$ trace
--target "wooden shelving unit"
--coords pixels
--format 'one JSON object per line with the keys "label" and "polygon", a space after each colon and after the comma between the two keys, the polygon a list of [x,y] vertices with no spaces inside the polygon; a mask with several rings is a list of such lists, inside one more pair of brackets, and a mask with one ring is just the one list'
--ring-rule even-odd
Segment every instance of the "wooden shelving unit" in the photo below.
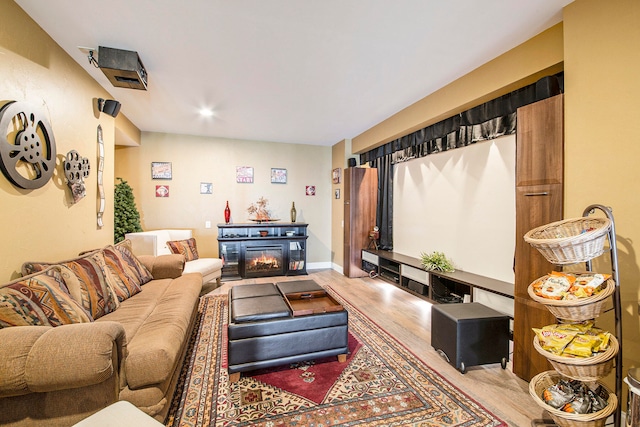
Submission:
{"label": "wooden shelving unit", "polygon": [[[474,290],[481,290],[508,299],[513,299],[513,284],[484,276],[458,270],[452,273],[424,270],[419,259],[390,251],[367,249],[362,250],[363,270],[370,272],[370,276],[376,275],[410,293],[435,303],[454,302],[452,298],[457,298],[457,302],[464,302],[466,294],[468,303],[474,301]],[[506,313],[511,317],[512,313]]]}

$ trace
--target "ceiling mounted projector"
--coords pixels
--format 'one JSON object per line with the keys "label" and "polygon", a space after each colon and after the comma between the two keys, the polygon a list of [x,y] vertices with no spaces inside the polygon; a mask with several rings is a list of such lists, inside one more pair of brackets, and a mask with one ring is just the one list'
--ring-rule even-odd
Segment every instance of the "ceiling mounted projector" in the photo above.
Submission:
{"label": "ceiling mounted projector", "polygon": [[112,84],[113,86],[143,90],[147,90],[147,73],[136,51],[130,51],[99,46],[97,58],[97,64]]}

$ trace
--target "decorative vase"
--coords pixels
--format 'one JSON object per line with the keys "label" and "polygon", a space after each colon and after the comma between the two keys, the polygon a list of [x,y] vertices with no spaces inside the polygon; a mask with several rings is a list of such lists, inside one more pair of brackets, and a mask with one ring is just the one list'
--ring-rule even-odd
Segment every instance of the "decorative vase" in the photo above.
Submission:
{"label": "decorative vase", "polygon": [[296,222],[296,220],[297,212],[295,206],[295,202],[292,202],[291,215],[291,221],[292,223]]}
{"label": "decorative vase", "polygon": [[228,200],[226,203],[226,208],[225,206],[224,213],[225,223],[228,224],[230,223],[231,212],[230,210]]}

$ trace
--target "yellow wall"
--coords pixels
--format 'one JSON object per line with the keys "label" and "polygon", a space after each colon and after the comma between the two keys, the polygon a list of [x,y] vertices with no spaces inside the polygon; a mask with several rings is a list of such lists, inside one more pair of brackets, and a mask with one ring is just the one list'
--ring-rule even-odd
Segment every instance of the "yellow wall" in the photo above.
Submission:
{"label": "yellow wall", "polygon": [[[344,191],[343,180],[344,170],[347,165],[347,149],[350,148],[350,140],[343,140],[332,147],[332,171],[338,167],[340,170],[340,183],[333,183],[332,187],[334,196],[332,199],[331,220],[332,224],[331,231],[331,261],[335,270],[342,271],[344,256],[344,230],[343,226],[344,214]],[[340,192],[340,198],[336,200],[335,195],[336,190]]]}
{"label": "yellow wall", "polygon": [[[14,187],[4,176],[0,174],[0,233],[4,243],[0,252],[0,281],[17,277],[22,263],[29,260],[54,261],[73,257],[83,250],[103,246],[113,242],[113,171],[114,119],[106,115],[98,115],[95,105],[98,97],[108,98],[109,94],[102,88],[12,1],[1,1],[0,6],[0,105],[12,100],[27,103],[42,108],[54,134],[57,151],[54,177],[39,189],[25,190]],[[64,177],[61,161],[72,148],[90,160],[91,172],[86,182],[87,196],[74,205]],[[96,131],[98,124],[102,125],[106,152],[104,174],[105,191],[108,196],[104,218],[104,227],[98,229],[96,217],[97,183],[97,154]],[[4,136],[7,130],[3,128],[0,132]]]}
{"label": "yellow wall", "polygon": [[[216,224],[224,222],[223,210],[228,199],[234,223],[248,222],[247,208],[261,196],[269,200],[269,205],[275,215],[283,221],[290,221],[291,204],[295,202],[298,222],[309,223],[307,264],[322,263],[322,267],[329,267],[331,244],[331,148],[310,145],[234,140],[171,134],[143,132],[140,147],[116,147],[116,176],[125,179],[132,187],[141,216],[142,228],[148,230],[163,228],[192,228],[197,241],[199,252],[206,256],[218,256]],[[172,162],[173,180],[152,180],[150,166],[153,161]],[[249,166],[254,168],[254,184],[240,184],[235,182],[236,166]],[[270,180],[271,168],[283,168],[287,170],[287,184],[272,184]],[[155,185],[169,185],[169,198],[155,198]],[[213,195],[200,194],[200,182],[213,183]],[[305,196],[305,188],[308,184],[316,187],[316,196]],[[211,221],[211,229],[205,228],[205,221]]]}
{"label": "yellow wall", "polygon": [[415,103],[352,139],[353,153],[360,153],[452,116],[472,107],[505,94],[534,82],[544,76],[556,73],[562,70],[563,51],[562,38],[562,22],[460,78],[439,90]]}
{"label": "yellow wall", "polygon": [[[640,254],[634,243],[640,241],[640,199],[635,188],[640,180],[640,169],[637,164],[640,153],[640,84],[638,74],[640,67],[640,3],[636,0],[576,0],[564,9],[564,22],[557,25],[410,106],[353,139],[353,151],[360,153],[464,110],[486,100],[532,82],[541,76],[565,69],[565,217],[581,216],[587,206],[594,203],[612,207],[616,223],[623,316],[623,339],[624,375],[629,368],[640,366],[640,319],[638,311],[640,296]],[[613,331],[613,319],[611,313],[598,320],[601,326]],[[594,264],[596,269],[609,269],[609,258],[604,256]]]}
{"label": "yellow wall", "polygon": [[623,310],[623,366],[625,374],[628,368],[640,366],[640,319],[638,311],[640,296],[640,221],[640,199],[638,195],[640,147],[640,83],[638,76],[640,68],[640,3],[636,0],[577,0],[564,9],[565,75],[565,217],[581,216],[584,208],[594,203],[610,206],[614,214],[617,236],[621,291]]}

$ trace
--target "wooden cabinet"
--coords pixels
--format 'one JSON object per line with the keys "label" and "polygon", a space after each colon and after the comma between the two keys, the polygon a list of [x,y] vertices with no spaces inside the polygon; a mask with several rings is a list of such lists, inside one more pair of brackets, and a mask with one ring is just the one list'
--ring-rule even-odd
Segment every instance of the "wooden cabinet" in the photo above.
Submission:
{"label": "wooden cabinet", "polygon": [[369,233],[376,224],[377,190],[378,183],[377,168],[355,168],[344,169],[344,251],[343,274],[348,277],[362,277],[368,274],[362,270],[361,250],[367,248],[369,242]]}
{"label": "wooden cabinet", "polygon": [[528,381],[538,373],[552,368],[548,361],[533,348],[533,327],[537,328],[550,324],[554,324],[556,320],[546,308],[530,299],[527,289],[531,282],[553,270],[554,266],[547,261],[539,252],[524,241],[523,236],[532,228],[563,219],[563,95],[558,95],[520,108],[517,113],[516,180],[516,239],[514,268],[515,272],[514,301],[514,345],[513,370],[516,375]]}

